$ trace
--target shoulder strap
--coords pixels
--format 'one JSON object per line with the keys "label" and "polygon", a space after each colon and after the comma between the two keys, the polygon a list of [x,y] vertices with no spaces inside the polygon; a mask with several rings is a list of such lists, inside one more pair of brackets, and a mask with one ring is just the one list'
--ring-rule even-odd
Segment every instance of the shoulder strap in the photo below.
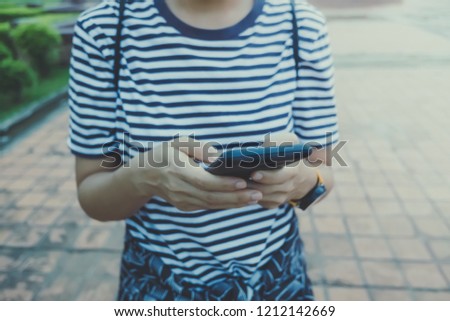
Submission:
{"label": "shoulder strap", "polygon": [[299,76],[298,67],[300,62],[299,49],[299,42],[298,25],[296,13],[296,9],[295,2],[297,0],[291,0],[291,7],[292,21],[292,25],[293,31],[292,29],[293,36],[292,34],[294,56],[296,72],[296,77],[298,81]]}
{"label": "shoulder strap", "polygon": [[119,10],[118,21],[115,45],[114,69],[114,87],[116,92],[118,92],[118,87],[120,74],[121,60],[121,47],[122,33],[124,16],[125,8],[125,4],[126,0],[119,0]]}

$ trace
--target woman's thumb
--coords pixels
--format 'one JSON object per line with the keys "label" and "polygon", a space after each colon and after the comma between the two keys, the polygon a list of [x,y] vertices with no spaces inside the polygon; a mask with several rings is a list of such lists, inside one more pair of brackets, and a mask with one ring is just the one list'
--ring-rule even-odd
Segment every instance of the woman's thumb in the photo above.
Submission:
{"label": "woman's thumb", "polygon": [[174,142],[174,147],[176,148],[190,157],[202,162],[211,163],[215,161],[219,155],[219,153],[215,147],[210,143],[196,140],[190,137],[178,137]]}

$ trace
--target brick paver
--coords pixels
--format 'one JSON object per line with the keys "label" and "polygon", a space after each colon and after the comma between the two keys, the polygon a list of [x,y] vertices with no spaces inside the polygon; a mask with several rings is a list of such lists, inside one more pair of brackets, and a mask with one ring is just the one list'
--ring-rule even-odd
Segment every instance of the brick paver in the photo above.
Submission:
{"label": "brick paver", "polygon": [[[306,213],[299,213],[300,227],[306,246],[310,275],[315,285],[317,299],[325,300],[450,300],[450,179],[446,167],[450,154],[448,149],[450,118],[448,80],[450,69],[450,40],[422,29],[397,21],[387,14],[386,19],[334,19],[335,12],[331,12],[329,27],[332,35],[336,58],[341,139],[350,141],[341,152],[349,167],[336,167],[336,188],[328,199]],[[97,223],[87,218],[77,204],[73,169],[74,164],[65,144],[67,133],[67,111],[61,111],[50,121],[2,153],[0,157],[0,300],[113,300],[117,289],[120,254],[123,235],[123,223]]]}

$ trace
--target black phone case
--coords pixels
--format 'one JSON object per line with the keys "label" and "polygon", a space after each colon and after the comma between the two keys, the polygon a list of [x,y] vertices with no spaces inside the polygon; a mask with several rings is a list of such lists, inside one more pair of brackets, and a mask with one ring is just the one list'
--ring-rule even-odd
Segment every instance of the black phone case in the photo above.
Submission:
{"label": "black phone case", "polygon": [[287,151],[282,147],[277,149],[271,148],[271,152],[262,153],[263,150],[254,149],[253,152],[251,149],[243,149],[234,154],[226,153],[205,169],[212,174],[222,176],[231,176],[249,179],[252,173],[258,170],[276,170],[307,157],[311,154],[312,150],[311,146],[302,146],[302,148],[292,151]]}

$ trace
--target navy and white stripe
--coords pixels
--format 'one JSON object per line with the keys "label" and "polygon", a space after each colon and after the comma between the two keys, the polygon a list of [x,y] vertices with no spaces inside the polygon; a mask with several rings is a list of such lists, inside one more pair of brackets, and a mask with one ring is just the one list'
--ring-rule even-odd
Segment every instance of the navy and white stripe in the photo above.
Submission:
{"label": "navy and white stripe", "polygon": [[[74,154],[83,157],[102,157],[105,147],[118,149],[126,157],[135,155],[138,150],[128,148],[138,143],[148,147],[150,142],[159,142],[173,139],[175,135],[195,135],[195,139],[213,141],[221,145],[262,141],[264,134],[293,130],[304,142],[313,142],[323,145],[336,142],[338,138],[333,79],[333,65],[324,17],[315,9],[304,1],[297,1],[300,65],[295,68],[292,47],[292,19],[289,0],[256,0],[252,13],[234,27],[208,32],[188,27],[168,12],[163,0],[131,1],[126,7],[123,33],[119,96],[114,92],[113,75],[114,44],[119,3],[105,1],[81,15],[75,28],[70,77],[69,104],[71,113],[69,146]],[[184,213],[156,196],[134,217],[126,221],[128,230],[141,246],[157,253],[173,270],[195,284],[207,284],[232,274],[249,277],[256,268],[263,265],[274,251],[282,246],[294,211],[288,205],[272,210],[266,210],[256,205],[240,209]],[[301,75],[296,82],[296,68]]]}

